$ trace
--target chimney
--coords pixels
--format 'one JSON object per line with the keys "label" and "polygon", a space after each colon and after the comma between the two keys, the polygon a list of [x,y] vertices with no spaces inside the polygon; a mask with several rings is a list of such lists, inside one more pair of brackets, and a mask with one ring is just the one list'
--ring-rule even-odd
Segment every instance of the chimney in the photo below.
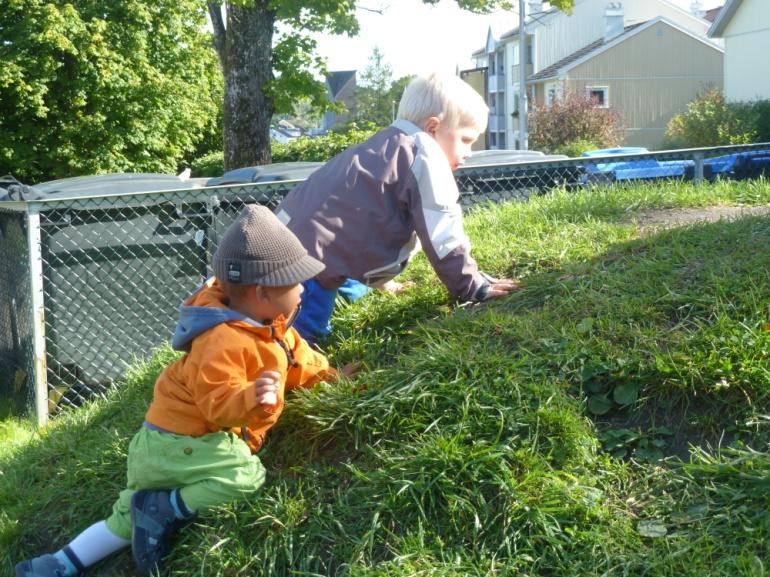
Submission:
{"label": "chimney", "polygon": [[692,14],[700,18],[704,18],[707,12],[703,8],[701,0],[693,0],[690,6],[690,10]]}
{"label": "chimney", "polygon": [[624,10],[621,2],[610,2],[607,6],[605,12],[605,28],[604,41],[607,42],[618,36],[624,32]]}
{"label": "chimney", "polygon": [[537,14],[543,11],[543,2],[536,0],[527,0],[526,11],[526,15],[528,18],[535,14]]}

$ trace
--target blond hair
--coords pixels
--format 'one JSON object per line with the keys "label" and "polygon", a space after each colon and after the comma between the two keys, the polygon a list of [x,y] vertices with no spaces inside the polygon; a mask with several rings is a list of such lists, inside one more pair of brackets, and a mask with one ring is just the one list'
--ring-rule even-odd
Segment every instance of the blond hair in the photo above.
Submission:
{"label": "blond hair", "polygon": [[459,77],[433,73],[424,77],[417,77],[407,86],[399,103],[398,118],[410,121],[422,128],[429,118],[434,117],[454,128],[461,127],[472,127],[483,133],[487,125],[489,109],[482,96]]}

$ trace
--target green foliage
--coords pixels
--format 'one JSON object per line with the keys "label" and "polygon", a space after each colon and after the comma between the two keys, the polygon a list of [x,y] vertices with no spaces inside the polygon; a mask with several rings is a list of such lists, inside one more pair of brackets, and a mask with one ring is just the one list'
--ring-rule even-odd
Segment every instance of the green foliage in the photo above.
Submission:
{"label": "green foliage", "polygon": [[210,46],[210,36],[203,32],[204,14],[198,1],[130,1],[107,4],[76,0],[70,3],[45,3],[38,0],[17,0],[4,3],[0,18],[3,41],[0,45],[0,141],[0,173],[10,172],[27,181],[115,171],[174,172],[185,156],[194,152],[199,142],[212,132],[222,94],[222,81],[215,55]]}
{"label": "green foliage", "polygon": [[686,111],[673,117],[667,125],[665,145],[670,148],[704,147],[770,141],[770,121],[767,116],[770,112],[770,100],[738,103],[727,103],[721,89],[712,89],[700,95],[693,101],[688,104]]}
{"label": "green foliage", "polygon": [[224,155],[222,151],[208,153],[198,158],[193,159],[190,166],[193,177],[212,177],[221,176],[224,171]]}
{"label": "green foliage", "polygon": [[272,148],[272,157],[274,162],[301,161],[326,161],[353,145],[365,141],[377,131],[372,125],[366,125],[361,128],[355,123],[347,126],[344,132],[331,132],[325,136],[311,137],[301,137],[285,144],[273,143]]}
{"label": "green foliage", "polygon": [[589,140],[582,139],[570,142],[558,147],[554,150],[554,154],[560,154],[565,155],[571,158],[576,158],[581,156],[584,152],[601,148],[603,147]]}
{"label": "green foliage", "polygon": [[529,118],[530,124],[530,132],[529,141],[532,148],[550,153],[575,143],[583,144],[587,143],[596,144],[595,148],[603,148],[617,146],[622,138],[622,128],[619,114],[612,109],[596,107],[592,101],[583,95],[568,91],[560,98],[555,100],[550,106],[534,104]]}
{"label": "green foliage", "polygon": [[[273,162],[314,161],[324,162],[353,145],[364,141],[374,134],[378,128],[371,123],[352,123],[323,136],[298,138],[283,144],[273,141],[272,146],[272,156]],[[224,154],[219,151],[207,154],[195,159],[191,163],[192,175],[196,177],[211,177],[223,175],[224,169]]]}

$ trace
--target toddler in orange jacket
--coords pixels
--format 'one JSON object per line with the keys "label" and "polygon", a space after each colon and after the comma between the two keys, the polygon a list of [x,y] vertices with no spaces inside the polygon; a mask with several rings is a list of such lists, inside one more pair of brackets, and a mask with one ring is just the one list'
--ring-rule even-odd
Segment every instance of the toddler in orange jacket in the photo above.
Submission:
{"label": "toddler in orange jacket", "polygon": [[[309,255],[298,240],[266,207],[249,205],[223,236],[213,259],[214,276],[182,305],[172,346],[187,353],[164,370],[156,381],[153,399],[143,426],[130,443],[127,466],[128,480],[109,517],[86,529],[61,550],[19,563],[16,568],[17,577],[70,577],[130,544],[137,567],[146,576],[156,571],[163,556],[168,553],[170,536],[199,512],[255,493],[264,482],[264,469],[256,455],[266,434],[282,414],[285,392],[297,387],[311,387],[322,379],[337,377],[326,358],[308,345],[290,325],[299,309],[302,282],[319,274],[325,266]],[[342,369],[345,374],[353,373],[354,365]]]}

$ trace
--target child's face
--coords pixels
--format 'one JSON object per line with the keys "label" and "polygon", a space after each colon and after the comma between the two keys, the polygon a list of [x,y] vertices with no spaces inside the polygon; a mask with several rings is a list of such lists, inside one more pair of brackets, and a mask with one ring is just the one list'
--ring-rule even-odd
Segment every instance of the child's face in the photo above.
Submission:
{"label": "child's face", "polygon": [[279,287],[261,287],[261,301],[263,309],[264,318],[273,319],[281,315],[288,319],[300,303],[303,290],[301,283],[294,285]]}
{"label": "child's face", "polygon": [[480,133],[476,128],[469,126],[460,126],[454,127],[441,122],[436,118],[434,124],[429,120],[426,129],[435,139],[444,152],[453,171],[460,167],[466,159],[472,155],[471,146],[478,138]]}

